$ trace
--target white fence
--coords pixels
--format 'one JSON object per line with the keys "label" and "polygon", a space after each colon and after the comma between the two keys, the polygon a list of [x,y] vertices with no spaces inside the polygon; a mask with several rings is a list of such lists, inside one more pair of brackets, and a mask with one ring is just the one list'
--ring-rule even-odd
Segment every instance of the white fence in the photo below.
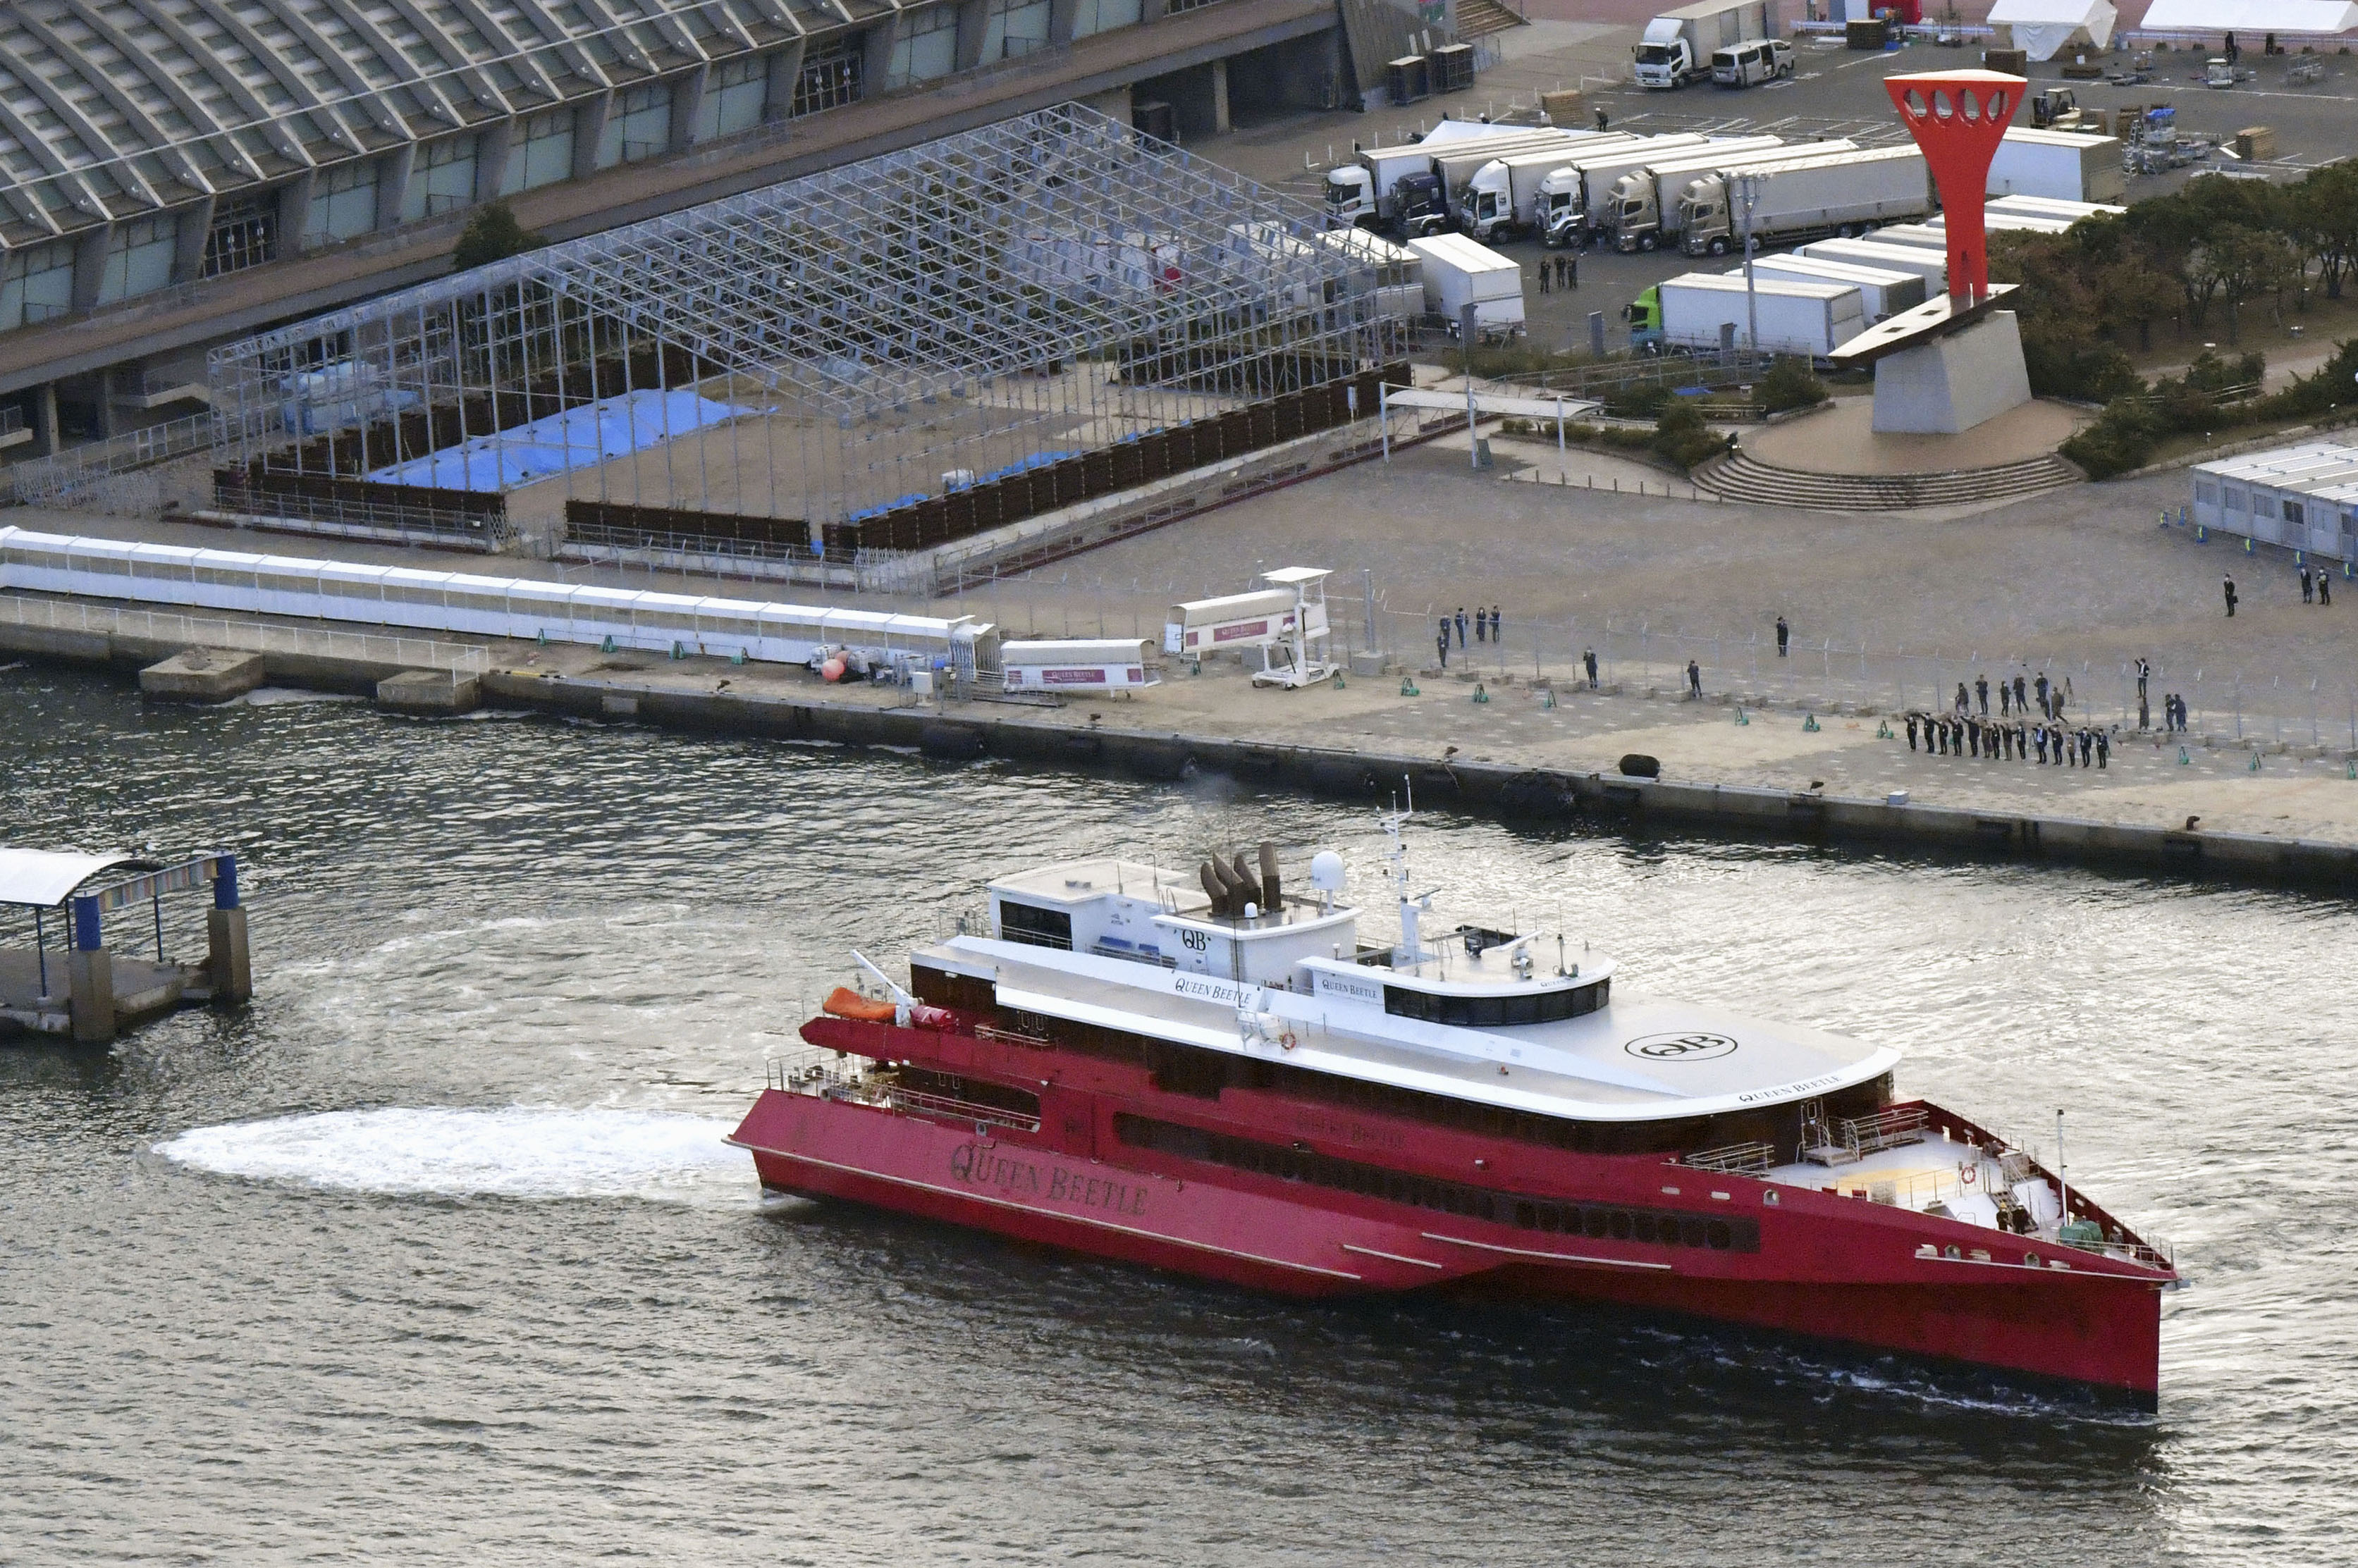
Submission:
{"label": "white fence", "polygon": [[133,637],[159,643],[451,671],[454,675],[479,676],[490,669],[489,651],[480,646],[336,630],[202,618],[173,612],[0,595],[0,624]]}
{"label": "white fence", "polygon": [[808,663],[830,649],[848,649],[885,668],[927,667],[936,659],[969,675],[979,661],[996,663],[996,628],[966,616],[950,619],[608,588],[538,579],[506,578],[194,548],[0,528],[0,588],[318,620],[351,622],[481,636],[733,656],[762,662]]}

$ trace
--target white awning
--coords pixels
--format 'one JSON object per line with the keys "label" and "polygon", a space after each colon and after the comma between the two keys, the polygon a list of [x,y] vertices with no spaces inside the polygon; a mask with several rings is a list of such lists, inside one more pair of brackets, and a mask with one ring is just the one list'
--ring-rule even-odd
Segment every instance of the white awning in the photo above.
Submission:
{"label": "white awning", "polygon": [[2140,30],[2151,32],[2181,31],[2217,34],[2231,30],[2254,34],[2278,33],[2338,34],[2358,29],[2358,5],[2343,0],[2154,0],[2140,25]]}
{"label": "white awning", "polygon": [[2092,48],[2102,49],[2109,44],[2116,19],[2115,8],[2104,0],[1996,0],[1987,16],[1992,27],[2010,27],[2016,46],[2025,50],[2031,60],[2046,61],[2076,38],[2084,39]]}
{"label": "white awning", "polygon": [[[1578,419],[1600,411],[1604,406],[1597,401],[1574,397],[1556,398],[1552,396],[1508,395],[1476,390],[1473,399],[1477,414],[1546,419]],[[1464,390],[1390,388],[1385,396],[1387,406],[1463,412],[1468,401]]]}
{"label": "white awning", "polygon": [[103,854],[0,848],[0,904],[27,905],[46,908],[59,906],[76,887],[97,873],[115,867],[140,869],[151,863],[123,853]]}

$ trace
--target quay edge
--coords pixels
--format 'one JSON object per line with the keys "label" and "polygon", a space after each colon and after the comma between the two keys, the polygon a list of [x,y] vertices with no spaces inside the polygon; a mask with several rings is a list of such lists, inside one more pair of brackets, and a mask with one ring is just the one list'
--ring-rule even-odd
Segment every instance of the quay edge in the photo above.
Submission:
{"label": "quay edge", "polygon": [[[485,705],[637,722],[689,732],[906,747],[942,760],[1002,759],[1029,765],[1111,771],[1167,782],[1195,769],[1312,795],[1382,801],[1406,778],[1421,801],[1531,823],[1651,824],[1778,843],[1830,846],[1851,844],[2076,864],[2112,871],[2358,893],[2358,844],[1908,803],[1740,784],[1625,776],[1616,772],[1560,770],[1220,736],[1083,727],[1072,711],[945,712],[930,708],[883,708],[810,697],[686,690],[648,684],[530,675],[493,668],[480,678]],[[142,668],[183,652],[182,643],[111,633],[0,625],[0,650],[49,660]],[[373,696],[379,682],[406,673],[400,665],[271,651],[263,656],[273,683]]]}

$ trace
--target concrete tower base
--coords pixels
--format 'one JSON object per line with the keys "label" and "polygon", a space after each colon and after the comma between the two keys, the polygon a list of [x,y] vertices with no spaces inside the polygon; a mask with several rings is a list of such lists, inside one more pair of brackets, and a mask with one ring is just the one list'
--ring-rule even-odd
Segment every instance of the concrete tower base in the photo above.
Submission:
{"label": "concrete tower base", "polygon": [[2000,414],[2032,401],[2016,315],[2009,311],[1993,311],[1982,320],[1922,345],[1888,355],[1876,364],[1873,428],[1877,433],[1956,434],[1970,429]]}

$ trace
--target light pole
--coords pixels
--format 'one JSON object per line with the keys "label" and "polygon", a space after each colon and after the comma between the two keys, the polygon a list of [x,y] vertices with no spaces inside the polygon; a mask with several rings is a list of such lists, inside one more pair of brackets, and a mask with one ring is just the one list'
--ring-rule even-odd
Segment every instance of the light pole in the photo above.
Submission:
{"label": "light pole", "polygon": [[1753,220],[1758,193],[1759,175],[1749,172],[1737,174],[1736,182],[1743,207],[1743,237],[1745,277],[1747,307],[1747,347],[1757,359],[1758,351],[1757,306],[1755,288]]}

